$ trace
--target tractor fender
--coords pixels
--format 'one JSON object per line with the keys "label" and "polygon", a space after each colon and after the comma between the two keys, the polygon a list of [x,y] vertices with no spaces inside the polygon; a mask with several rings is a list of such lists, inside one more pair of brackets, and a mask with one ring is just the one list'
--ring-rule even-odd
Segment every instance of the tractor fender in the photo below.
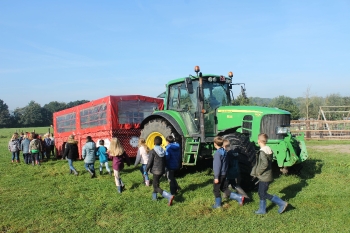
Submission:
{"label": "tractor fender", "polygon": [[223,130],[219,131],[217,135],[218,136],[222,136],[234,133],[238,130],[236,129],[238,129],[242,126],[238,126],[230,128]]}
{"label": "tractor fender", "polygon": [[[151,115],[145,118],[141,123],[141,128],[143,129],[145,124],[150,121],[157,118],[162,118],[169,122],[174,128],[178,133],[181,136],[188,134],[187,130],[185,127],[185,125],[181,117],[179,116],[177,117],[173,115],[176,115],[172,113],[171,115],[167,113],[163,112],[156,112]],[[180,125],[181,124],[184,127],[180,127]],[[177,119],[174,118],[176,117]],[[180,124],[179,123],[177,122],[180,122]]]}

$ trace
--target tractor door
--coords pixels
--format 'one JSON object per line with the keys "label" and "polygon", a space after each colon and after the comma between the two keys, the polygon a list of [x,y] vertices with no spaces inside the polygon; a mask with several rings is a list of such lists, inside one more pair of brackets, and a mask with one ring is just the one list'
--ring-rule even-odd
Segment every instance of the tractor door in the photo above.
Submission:
{"label": "tractor door", "polygon": [[216,128],[217,121],[216,112],[217,114],[217,109],[221,106],[225,106],[230,105],[230,102],[227,90],[228,86],[220,83],[208,82],[203,82],[204,107],[206,111],[204,115],[205,135],[207,137],[212,137],[216,135],[217,131],[217,126]]}
{"label": "tractor door", "polygon": [[188,131],[191,135],[199,133],[199,116],[197,91],[198,87],[198,81],[192,81],[193,89],[193,93],[189,93],[184,82],[182,83],[174,84],[169,87],[168,109],[174,110],[179,112],[185,124]]}

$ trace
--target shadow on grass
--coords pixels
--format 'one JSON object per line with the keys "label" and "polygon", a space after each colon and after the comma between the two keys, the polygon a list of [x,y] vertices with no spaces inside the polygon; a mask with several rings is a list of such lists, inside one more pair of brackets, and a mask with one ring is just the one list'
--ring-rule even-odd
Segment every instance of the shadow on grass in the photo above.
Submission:
{"label": "shadow on grass", "polygon": [[[306,160],[303,164],[303,168],[300,173],[299,176],[301,178],[299,183],[293,184],[284,188],[280,192],[284,194],[283,198],[281,199],[287,200],[291,199],[296,197],[296,196],[304,187],[308,186],[308,180],[312,179],[314,178],[316,174],[320,174],[322,171],[323,163],[324,165],[323,160],[315,159],[308,159],[310,160]],[[289,210],[292,207],[288,207]]]}

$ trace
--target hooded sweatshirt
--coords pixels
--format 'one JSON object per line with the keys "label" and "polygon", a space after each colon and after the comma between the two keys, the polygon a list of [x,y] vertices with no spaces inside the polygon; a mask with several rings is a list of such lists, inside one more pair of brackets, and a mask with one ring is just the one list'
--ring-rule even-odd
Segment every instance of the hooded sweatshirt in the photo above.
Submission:
{"label": "hooded sweatshirt", "polygon": [[263,146],[259,151],[259,152],[256,157],[256,162],[252,170],[251,175],[258,178],[260,181],[265,182],[269,182],[273,181],[272,168],[272,163],[273,153],[270,147],[268,146]]}
{"label": "hooded sweatshirt", "polygon": [[95,155],[96,147],[95,142],[91,141],[89,141],[83,146],[82,153],[82,158],[83,158],[85,163],[90,164],[95,162]]}
{"label": "hooded sweatshirt", "polygon": [[226,151],[222,148],[219,148],[214,154],[213,163],[214,179],[219,179],[221,175],[222,176],[226,175],[228,165],[227,167]]}
{"label": "hooded sweatshirt", "polygon": [[15,139],[14,140],[10,140],[8,145],[8,149],[12,152],[17,152],[21,149],[20,148],[19,140]]}
{"label": "hooded sweatshirt", "polygon": [[175,143],[169,143],[166,147],[166,154],[165,152],[166,160],[166,167],[170,170],[176,170],[180,168],[181,160],[181,155],[180,146],[178,143],[174,142]]}
{"label": "hooded sweatshirt", "polygon": [[138,150],[135,162],[135,166],[140,163],[142,164],[146,164],[148,163],[149,155],[146,150],[144,146],[140,146]]}
{"label": "hooded sweatshirt", "polygon": [[152,170],[151,171],[151,173],[155,175],[163,175],[165,172],[165,162],[166,164],[165,157],[165,152],[163,148],[157,145],[150,151],[149,155],[149,159],[147,164],[146,171]]}

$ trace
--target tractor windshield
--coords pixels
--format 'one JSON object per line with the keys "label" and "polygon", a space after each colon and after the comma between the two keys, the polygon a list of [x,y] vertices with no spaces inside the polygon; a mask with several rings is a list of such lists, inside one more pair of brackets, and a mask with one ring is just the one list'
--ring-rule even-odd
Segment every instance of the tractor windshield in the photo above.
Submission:
{"label": "tractor windshield", "polygon": [[211,109],[215,109],[221,106],[225,106],[230,105],[230,101],[228,93],[228,84],[219,83],[213,82],[203,82],[203,87],[204,99]]}

